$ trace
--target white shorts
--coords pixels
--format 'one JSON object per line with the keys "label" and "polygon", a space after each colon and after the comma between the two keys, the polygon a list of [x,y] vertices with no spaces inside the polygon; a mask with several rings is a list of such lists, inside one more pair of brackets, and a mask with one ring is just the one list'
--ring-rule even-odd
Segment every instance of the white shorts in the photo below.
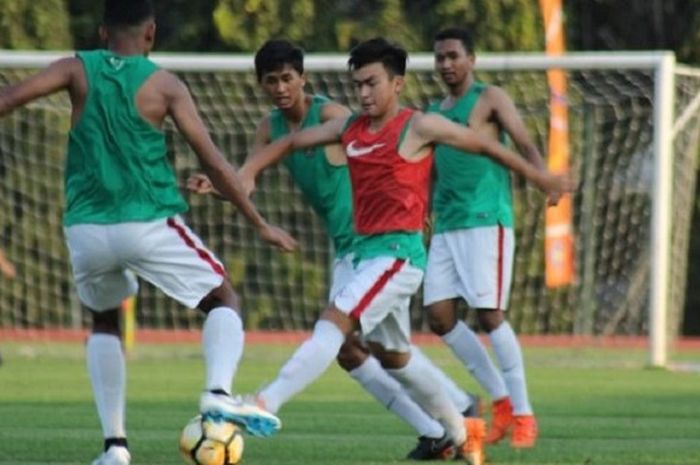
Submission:
{"label": "white shorts", "polygon": [[202,243],[200,239],[177,217],[145,222],[133,222],[108,225],[90,224],[75,225],[64,228],[65,235],[71,259],[78,295],[83,304],[96,312],[118,307],[123,300],[137,292],[138,284],[134,273],[153,284],[165,293],[189,308],[195,308],[204,297],[222,284],[225,274],[224,266]]}
{"label": "white shorts", "polygon": [[329,293],[329,302],[333,302],[342,289],[351,281],[355,273],[353,262],[354,258],[354,254],[348,254],[340,258],[335,258],[333,262],[332,277]]}
{"label": "white shorts", "polygon": [[337,308],[360,322],[363,339],[381,344],[385,350],[404,352],[410,350],[410,319],[409,310],[410,300],[420,286],[423,276],[423,271],[413,266],[409,262],[391,257],[379,257],[372,259],[364,260],[357,264],[350,279],[334,298],[334,304]]}
{"label": "white shorts", "polygon": [[424,289],[424,306],[440,301],[461,297],[473,308],[506,310],[512,279],[514,248],[514,236],[512,228],[498,226],[469,228],[441,233],[433,236],[430,244]]}

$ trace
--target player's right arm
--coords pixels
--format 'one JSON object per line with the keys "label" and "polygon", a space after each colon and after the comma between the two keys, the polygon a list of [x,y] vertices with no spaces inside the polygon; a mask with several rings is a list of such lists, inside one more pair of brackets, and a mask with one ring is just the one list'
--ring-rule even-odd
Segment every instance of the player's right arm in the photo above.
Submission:
{"label": "player's right arm", "polygon": [[567,176],[560,176],[554,175],[546,170],[542,170],[506,147],[496,140],[486,136],[471,128],[455,123],[436,113],[425,113],[415,118],[412,127],[418,138],[426,143],[449,145],[467,152],[483,154],[494,159],[510,169],[520,174],[537,186],[548,195],[556,196],[573,190],[573,184]]}
{"label": "player's right arm", "polygon": [[296,248],[296,242],[287,233],[280,229],[269,225],[259,213],[244,191],[241,183],[233,167],[225,158],[213,142],[196,108],[193,100],[185,84],[173,75],[169,74],[170,78],[167,87],[168,113],[173,119],[178,128],[198,157],[203,170],[211,181],[215,189],[225,198],[235,205],[239,210],[258,230],[262,238],[284,250],[291,251]]}
{"label": "player's right arm", "polygon": [[16,84],[7,86],[0,90],[0,117],[4,116],[19,107],[41,97],[63,90],[69,89],[76,72],[82,72],[82,65],[79,59],[75,58],[64,58],[54,62],[45,69],[35,74]]}
{"label": "player's right arm", "polygon": [[256,151],[249,157],[244,166],[248,175],[254,178],[263,170],[267,167],[279,162],[285,156],[295,150],[340,142],[340,137],[347,121],[347,117],[331,119],[320,125],[295,132],[266,145]]}

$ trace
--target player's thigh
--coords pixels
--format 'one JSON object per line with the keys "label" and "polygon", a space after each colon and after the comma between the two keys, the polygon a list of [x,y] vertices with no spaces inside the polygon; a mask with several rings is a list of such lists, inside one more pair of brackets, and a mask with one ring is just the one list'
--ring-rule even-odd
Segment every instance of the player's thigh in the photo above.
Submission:
{"label": "player's thigh", "polygon": [[82,224],[65,227],[64,232],[74,276],[78,296],[81,302],[91,310],[99,312],[119,307],[124,299],[136,293],[138,289],[138,284],[135,276],[125,268],[124,258],[132,253],[132,249],[129,244],[113,239],[121,237],[121,232],[118,225],[108,225]]}
{"label": "player's thigh", "polygon": [[455,259],[455,264],[460,282],[460,292],[462,296],[472,308],[503,309],[507,307],[512,279],[514,248],[514,237],[512,229],[497,225],[492,226],[472,228],[455,231],[446,237],[447,241]]}
{"label": "player's thigh", "polygon": [[224,284],[225,270],[222,264],[211,251],[204,246],[200,238],[184,223],[180,217],[177,216],[153,223],[144,240],[144,246],[141,253],[129,261],[128,265],[140,276],[153,284],[165,293],[189,308],[195,308],[213,291],[219,290],[225,294],[231,287]]}
{"label": "player's thigh", "polygon": [[452,299],[459,296],[459,279],[452,254],[448,246],[444,233],[439,233],[432,237],[428,254],[428,259],[423,289],[423,302],[424,306],[428,306],[436,302]]}
{"label": "player's thigh", "polygon": [[333,302],[337,308],[360,322],[360,326],[365,340],[380,325],[387,319],[396,320],[391,324],[392,339],[380,330],[377,334],[381,334],[391,350],[398,349],[405,350],[410,336],[410,319],[408,313],[408,307],[411,298],[421,284],[423,272],[406,261],[390,257],[381,257],[360,262],[357,267],[353,278],[343,289]]}

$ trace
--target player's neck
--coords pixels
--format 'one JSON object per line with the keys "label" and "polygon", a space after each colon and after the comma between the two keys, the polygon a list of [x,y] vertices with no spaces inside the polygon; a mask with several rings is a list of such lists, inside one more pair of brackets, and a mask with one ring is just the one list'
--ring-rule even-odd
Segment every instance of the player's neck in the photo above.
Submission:
{"label": "player's neck", "polygon": [[369,126],[370,132],[377,132],[383,128],[386,124],[398,115],[402,108],[398,100],[393,104],[391,105],[387,111],[380,115],[374,116],[370,116],[370,124]]}
{"label": "player's neck", "polygon": [[452,86],[449,86],[448,91],[450,96],[455,100],[456,100],[464,96],[471,86],[474,84],[475,80],[473,74],[469,73],[464,80],[459,83]]}
{"label": "player's neck", "polygon": [[311,105],[312,96],[308,95],[304,93],[291,107],[284,109],[280,109],[289,126],[295,128],[301,125],[306,116]]}
{"label": "player's neck", "polygon": [[140,42],[136,40],[120,39],[113,39],[108,44],[108,50],[118,55],[123,56],[146,55],[143,46]]}

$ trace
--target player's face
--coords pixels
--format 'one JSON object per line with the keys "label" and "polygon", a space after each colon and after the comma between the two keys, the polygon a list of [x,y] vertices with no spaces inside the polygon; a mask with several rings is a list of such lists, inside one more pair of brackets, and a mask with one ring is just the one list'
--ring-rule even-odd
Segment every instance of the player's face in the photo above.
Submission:
{"label": "player's face", "polygon": [[301,74],[290,65],[286,64],[278,70],[264,73],[261,78],[261,85],[264,91],[272,101],[275,106],[283,110],[293,107],[302,97],[305,84],[305,76]]}
{"label": "player's face", "polygon": [[449,86],[458,85],[465,81],[473,71],[474,65],[474,55],[467,52],[460,40],[456,39],[445,39],[447,40],[435,41],[434,48],[435,66],[443,81]]}
{"label": "player's face", "polygon": [[403,76],[391,76],[382,63],[371,63],[353,71],[352,76],[358,99],[361,105],[363,112],[367,114],[371,117],[379,117],[383,115],[395,105],[399,94],[403,84]]}

